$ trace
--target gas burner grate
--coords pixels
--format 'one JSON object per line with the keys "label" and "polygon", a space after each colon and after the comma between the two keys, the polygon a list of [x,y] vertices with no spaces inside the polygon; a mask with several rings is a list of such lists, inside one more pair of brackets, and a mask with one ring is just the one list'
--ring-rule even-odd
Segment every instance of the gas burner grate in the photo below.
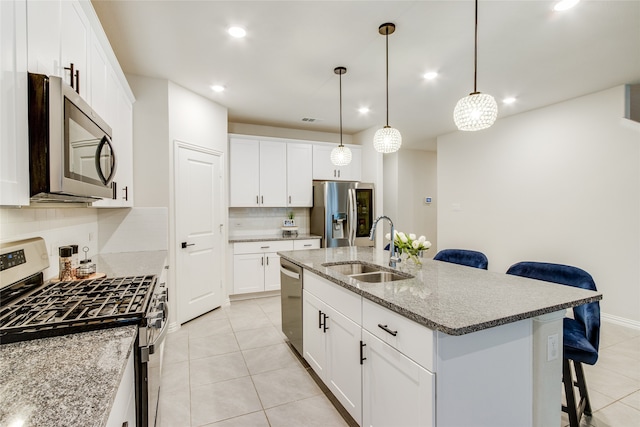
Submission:
{"label": "gas burner grate", "polygon": [[145,317],[156,280],[156,276],[137,276],[133,277],[108,278],[61,282],[45,285],[19,299],[10,302],[0,308],[0,340],[4,343],[87,330],[144,322]]}

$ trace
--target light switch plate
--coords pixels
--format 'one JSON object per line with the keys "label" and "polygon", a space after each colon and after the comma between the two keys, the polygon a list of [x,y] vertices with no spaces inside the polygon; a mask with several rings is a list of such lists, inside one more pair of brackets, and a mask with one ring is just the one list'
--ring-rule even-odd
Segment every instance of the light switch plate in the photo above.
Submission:
{"label": "light switch plate", "polygon": [[548,336],[547,351],[547,361],[551,361],[556,359],[558,358],[559,348],[558,350],[559,342],[559,336],[558,334],[555,334]]}

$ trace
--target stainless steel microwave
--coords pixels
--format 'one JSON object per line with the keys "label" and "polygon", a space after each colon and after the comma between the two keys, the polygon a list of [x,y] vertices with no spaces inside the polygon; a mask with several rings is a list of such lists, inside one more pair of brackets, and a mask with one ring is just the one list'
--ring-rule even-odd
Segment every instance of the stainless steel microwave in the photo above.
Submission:
{"label": "stainless steel microwave", "polygon": [[77,202],[90,203],[99,199],[113,197],[112,181],[116,168],[116,158],[111,139],[111,128],[78,94],[59,77],[29,73],[28,111],[29,129],[30,193],[32,202]]}

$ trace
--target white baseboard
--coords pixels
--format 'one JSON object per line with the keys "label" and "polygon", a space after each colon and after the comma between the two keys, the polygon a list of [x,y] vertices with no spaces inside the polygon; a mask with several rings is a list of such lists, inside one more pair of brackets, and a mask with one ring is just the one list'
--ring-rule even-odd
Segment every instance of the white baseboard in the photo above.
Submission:
{"label": "white baseboard", "polygon": [[602,320],[611,323],[630,328],[640,330],[640,321],[637,321],[621,317],[603,313],[601,315]]}

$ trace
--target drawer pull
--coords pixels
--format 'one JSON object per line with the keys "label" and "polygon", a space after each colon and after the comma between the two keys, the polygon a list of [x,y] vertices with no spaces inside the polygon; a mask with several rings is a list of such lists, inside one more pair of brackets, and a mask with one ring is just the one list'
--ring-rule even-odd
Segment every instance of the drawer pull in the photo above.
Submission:
{"label": "drawer pull", "polygon": [[310,247],[313,245],[311,244],[304,244],[304,247]]}
{"label": "drawer pull", "polygon": [[386,332],[392,335],[392,336],[396,336],[398,332],[399,331],[394,331],[389,329],[387,325],[378,324],[378,327],[382,329]]}
{"label": "drawer pull", "polygon": [[263,249],[267,249],[271,247],[269,246],[262,246],[259,248]]}
{"label": "drawer pull", "polygon": [[364,360],[368,359],[365,356],[364,358],[363,350],[366,345],[366,344],[362,342],[364,341],[360,341],[360,365],[363,365]]}

